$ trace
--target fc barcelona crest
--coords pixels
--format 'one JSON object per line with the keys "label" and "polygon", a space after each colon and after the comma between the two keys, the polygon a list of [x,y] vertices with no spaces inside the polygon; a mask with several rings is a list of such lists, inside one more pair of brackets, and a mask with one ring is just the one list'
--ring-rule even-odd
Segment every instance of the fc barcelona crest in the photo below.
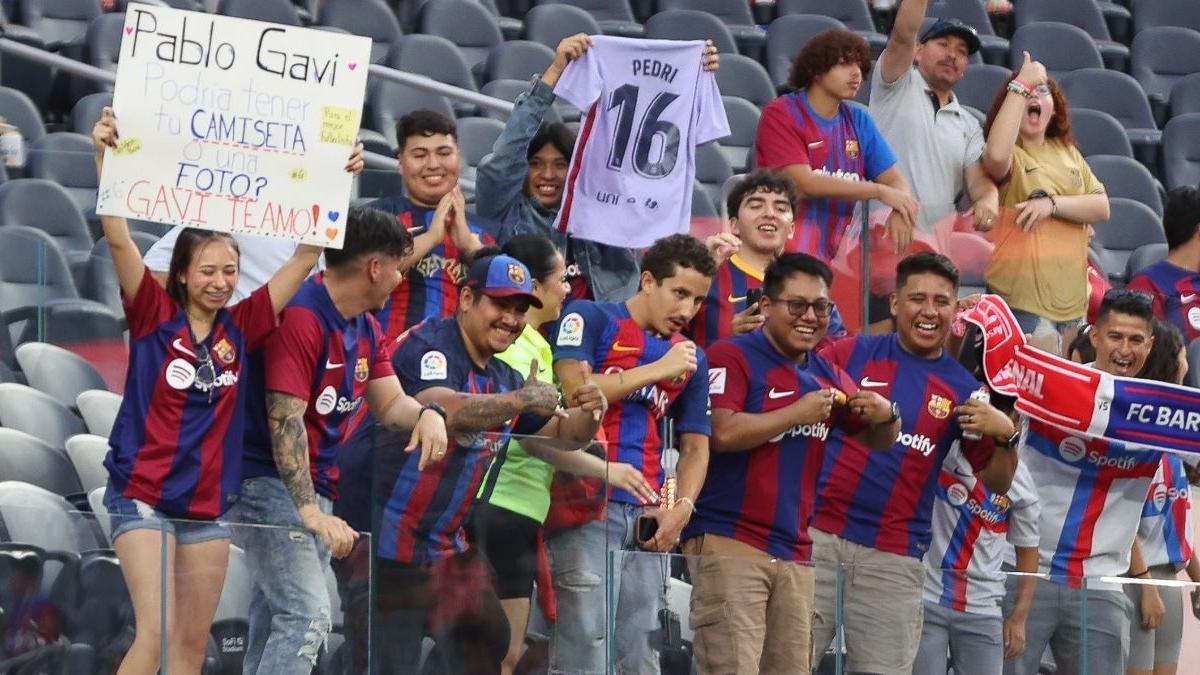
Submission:
{"label": "fc barcelona crest", "polygon": [[508,278],[514,283],[522,286],[525,282],[525,270],[521,265],[513,264],[509,264],[507,267]]}
{"label": "fc barcelona crest", "polygon": [[935,394],[930,397],[927,407],[928,412],[936,419],[946,419],[950,414],[952,407],[952,400]]}
{"label": "fc barcelona crest", "polygon": [[213,352],[221,362],[226,365],[232,364],[236,358],[236,349],[224,338],[223,338],[215,344],[213,348]]}
{"label": "fc barcelona crest", "polygon": [[860,153],[860,147],[858,141],[854,139],[847,139],[844,145],[846,155],[851,159],[857,159]]}
{"label": "fc barcelona crest", "polygon": [[369,370],[368,359],[365,357],[360,357],[356,363],[354,374],[356,381],[360,382],[364,382],[368,379]]}

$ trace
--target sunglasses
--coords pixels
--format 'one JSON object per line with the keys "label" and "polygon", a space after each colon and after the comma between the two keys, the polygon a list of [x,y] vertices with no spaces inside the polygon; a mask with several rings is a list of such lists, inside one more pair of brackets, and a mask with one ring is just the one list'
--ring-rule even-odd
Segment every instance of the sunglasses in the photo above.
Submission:
{"label": "sunglasses", "polygon": [[207,349],[204,349],[202,345],[197,344],[197,352],[203,356],[197,356],[198,360],[195,376],[195,382],[200,385],[202,389],[206,389],[208,394],[208,403],[212,404],[215,387],[215,383],[217,375],[211,355]]}
{"label": "sunglasses", "polygon": [[797,318],[802,317],[811,309],[815,317],[820,318],[825,318],[830,315],[832,308],[832,303],[824,299],[820,299],[812,302],[801,299],[782,299],[768,296],[772,301],[786,304],[787,310],[790,315]]}

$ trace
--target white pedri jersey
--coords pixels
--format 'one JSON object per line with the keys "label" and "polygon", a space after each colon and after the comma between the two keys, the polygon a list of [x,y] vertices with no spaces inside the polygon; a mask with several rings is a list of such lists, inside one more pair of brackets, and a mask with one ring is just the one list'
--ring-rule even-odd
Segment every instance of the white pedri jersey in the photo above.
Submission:
{"label": "white pedri jersey", "polygon": [[1039,559],[1039,572],[1048,573],[1052,581],[1079,588],[1082,576],[1088,578],[1088,588],[1117,589],[1116,585],[1097,581],[1098,577],[1122,575],[1128,570],[1131,550],[1140,522],[1143,506],[1163,453],[1116,441],[1084,438],[1027,418],[1023,431],[1020,462],[1027,466],[1037,488],[1041,505]]}
{"label": "white pedri jersey", "polygon": [[704,41],[646,40],[593,35],[591,48],[566,68],[555,88],[555,93],[586,112],[572,156],[562,204],[554,226],[577,237],[624,248],[645,248],[661,237],[688,232],[695,167],[695,146],[729,135],[729,128],[714,75],[702,70]]}
{"label": "white pedri jersey", "polygon": [[1163,453],[1162,462],[1152,482],[1143,510],[1138,536],[1146,566],[1172,565],[1182,570],[1192,558],[1194,547],[1194,529],[1192,511],[1191,491],[1184,468],[1185,459],[1170,453]]}
{"label": "white pedri jersey", "polygon": [[1024,464],[1019,464],[1009,491],[1004,496],[988,490],[959,449],[957,442],[942,464],[936,488],[931,527],[932,535],[931,545],[924,558],[926,573],[923,595],[925,601],[959,611],[996,616],[1001,616],[1001,602],[1005,593],[1004,577],[1001,566],[1007,545],[1036,548],[1039,543],[1037,527],[1040,507],[1032,480]]}

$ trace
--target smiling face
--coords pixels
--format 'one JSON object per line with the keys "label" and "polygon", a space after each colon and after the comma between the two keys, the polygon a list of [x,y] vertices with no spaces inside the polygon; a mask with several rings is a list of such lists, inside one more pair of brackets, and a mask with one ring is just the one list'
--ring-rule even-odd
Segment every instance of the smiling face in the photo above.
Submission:
{"label": "smiling face", "polygon": [[863,76],[861,68],[857,62],[843,62],[835,65],[827,72],[814,78],[811,86],[821,88],[829,95],[840,100],[853,99],[857,94],[862,84]]}
{"label": "smiling face", "polygon": [[676,265],[674,275],[661,280],[656,280],[648,270],[642,273],[640,293],[646,294],[650,325],[646,327],[661,336],[670,336],[683,330],[690,322],[695,315],[708,292],[711,282],[710,278],[693,269]]}
{"label": "smiling face", "polygon": [[952,35],[945,35],[927,41],[918,45],[915,54],[915,62],[920,73],[933,90],[945,92],[950,91],[965,75],[969,59],[968,45],[962,38]]}
{"label": "smiling face", "polygon": [[404,144],[399,156],[399,171],[403,177],[409,197],[416,204],[428,207],[435,207],[441,198],[457,185],[461,168],[461,157],[455,138],[447,133],[446,134],[414,135],[403,139]]}
{"label": "smiling face", "polygon": [[773,255],[781,251],[794,231],[794,212],[786,194],[772,191],[763,186],[744,196],[736,214],[731,220],[732,229],[740,239],[743,246],[761,254]]}
{"label": "smiling face", "polygon": [[1091,333],[1091,341],[1096,350],[1095,368],[1114,375],[1132,377],[1141,371],[1153,345],[1152,329],[1149,322],[1140,317],[1115,311],[1106,314]]}
{"label": "smiling face", "polygon": [[1054,116],[1055,111],[1054,100],[1048,85],[1039,85],[1035,90],[1033,94],[1026,100],[1025,111],[1021,121],[1021,136],[1029,138],[1044,139],[1048,128]]}
{"label": "smiling face", "polygon": [[551,143],[547,143],[529,158],[529,166],[525,186],[525,193],[539,202],[545,209],[557,209],[561,203],[568,169],[568,159]]}
{"label": "smiling face", "polygon": [[929,271],[910,275],[904,285],[898,288],[891,298],[891,312],[896,322],[897,330],[901,344],[909,353],[926,358],[934,358],[940,355],[950,330],[955,312],[957,293],[954,284],[944,276]]}
{"label": "smiling face", "polygon": [[570,285],[566,278],[566,270],[565,261],[561,254],[556,253],[553,268],[543,279],[533,279],[533,291],[546,311],[547,321],[558,317],[566,298],[570,292]]}
{"label": "smiling face", "polygon": [[239,257],[233,246],[224,238],[214,238],[198,247],[185,271],[180,278],[186,292],[188,305],[206,313],[213,313],[223,307],[230,299],[236,287],[239,275]]}
{"label": "smiling face", "polygon": [[366,270],[368,283],[366,293],[370,302],[370,311],[378,311],[382,309],[393,292],[402,281],[407,268],[404,264],[405,258],[386,255],[377,255],[367,259],[364,265]]}
{"label": "smiling face", "polygon": [[493,298],[477,291],[476,289],[467,287],[460,290],[460,320],[464,333],[477,354],[486,359],[504,351],[516,341],[525,328],[530,302],[528,297],[522,296]]}
{"label": "smiling face", "polygon": [[829,303],[829,289],[822,278],[797,271],[785,280],[776,298],[764,297],[761,302],[765,330],[772,343],[784,354],[794,360],[814,349],[827,333],[830,320],[828,309],[819,317],[814,307],[807,307],[801,316],[796,316],[790,311],[788,301],[823,304]]}

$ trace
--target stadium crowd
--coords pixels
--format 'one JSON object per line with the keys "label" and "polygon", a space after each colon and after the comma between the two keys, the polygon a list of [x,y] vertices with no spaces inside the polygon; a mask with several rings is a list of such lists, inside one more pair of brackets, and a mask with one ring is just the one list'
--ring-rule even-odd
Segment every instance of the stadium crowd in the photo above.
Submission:
{"label": "stadium crowd", "polygon": [[[117,673],[201,673],[232,543],[244,550],[253,585],[243,673],[312,673],[331,628],[332,605],[340,601],[353,672],[505,673],[810,673],[835,657],[852,673],[1037,675],[1049,650],[1058,673],[1176,673],[1186,613],[1200,617],[1200,597],[1169,584],[1113,582],[1199,578],[1189,487],[1200,480],[1197,456],[1076,435],[1015,412],[1014,401],[985,385],[982,332],[957,318],[981,299],[966,292],[945,243],[949,230],[977,233],[995,244],[984,278],[1034,345],[1111,375],[1184,383],[1189,342],[1200,337],[1200,186],[1170,191],[1161,217],[1170,252],[1118,289],[1088,266],[1092,226],[1111,217],[1106,189],[1074,142],[1068,96],[1033,52],[1003,81],[981,123],[954,93],[981,41],[976,30],[955,18],[926,22],[927,0],[898,0],[891,34],[877,59],[864,36],[836,27],[816,34],[794,55],[787,92],[764,106],[752,153],[755,169],[725,190],[727,221],[718,235],[668,235],[641,252],[582,239],[554,227],[569,184],[575,131],[550,117],[562,73],[593,46],[587,34],[563,38],[549,67],[519,96],[489,156],[479,164],[470,206],[459,183],[464,162],[455,121],[433,109],[409,112],[395,126],[402,192],[351,209],[340,250],[176,226],[143,254],[124,218],[101,216],[129,325],[129,365],[122,403],[110,436],[104,505],[135,615],[136,635]],[[119,120],[106,108],[93,130],[97,173],[120,138]],[[834,291],[840,274],[870,287],[868,306],[854,309]],[[673,576],[692,584],[686,620],[668,602]],[[851,271],[866,238],[881,262]],[[704,48],[703,70],[721,69],[716,48]],[[158,571],[165,564],[174,583],[164,601]],[[361,145],[343,168],[362,172]],[[324,584],[331,564],[339,572],[336,590]],[[686,648],[679,637],[682,619],[694,634]],[[853,102],[867,87],[869,107]]]}

